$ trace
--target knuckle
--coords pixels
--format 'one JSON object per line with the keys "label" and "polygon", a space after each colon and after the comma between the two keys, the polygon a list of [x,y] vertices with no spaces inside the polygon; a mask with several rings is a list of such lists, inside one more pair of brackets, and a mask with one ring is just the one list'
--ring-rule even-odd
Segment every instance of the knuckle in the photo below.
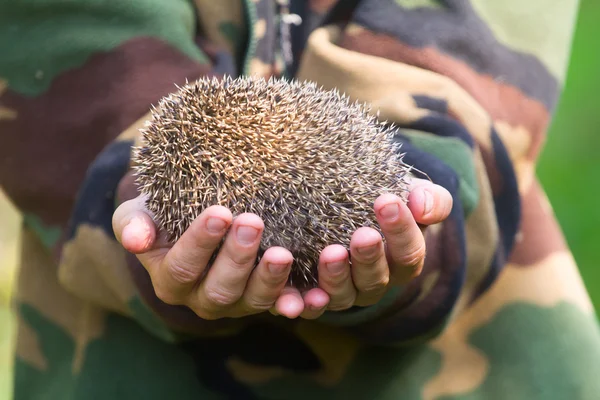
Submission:
{"label": "knuckle", "polygon": [[398,257],[396,261],[402,266],[416,267],[422,264],[426,254],[425,246],[424,243],[420,243],[420,244],[406,252],[402,252]]}
{"label": "knuckle", "polygon": [[237,269],[245,269],[254,264],[256,259],[256,255],[252,253],[231,251],[229,255],[229,263],[232,268]]}
{"label": "knuckle", "polygon": [[221,238],[217,237],[218,238],[213,238],[201,236],[203,237],[195,242],[195,247],[205,253],[213,253],[218,250],[221,245]]}
{"label": "knuckle", "polygon": [[351,278],[350,275],[351,273],[349,268],[345,268],[338,272],[332,272],[328,270],[325,270],[324,273],[320,273],[321,279],[325,281],[328,285],[337,287],[342,286],[345,282]]}
{"label": "knuckle", "polygon": [[359,291],[366,293],[373,294],[378,294],[386,289],[390,282],[389,274],[385,274],[374,279],[361,284],[357,284]]}
{"label": "knuckle", "polygon": [[358,253],[358,261],[362,264],[369,265],[373,265],[377,263],[381,260],[384,255],[383,248],[382,250],[381,246],[377,248],[377,250],[371,253],[363,254]]}
{"label": "knuckle", "polygon": [[393,227],[386,232],[391,241],[393,239],[400,240],[407,240],[404,238],[410,238],[412,234],[412,230],[413,226],[409,223],[403,223]]}
{"label": "knuckle", "polygon": [[275,300],[264,298],[255,297],[251,297],[247,299],[246,298],[244,307],[246,311],[250,312],[257,311],[265,311],[270,309],[274,304]]}
{"label": "knuckle", "polygon": [[216,251],[221,247],[222,237],[214,237],[208,236],[208,234],[204,232],[203,228],[196,227],[194,223],[193,222],[186,232],[186,234],[190,231],[189,235],[192,236],[191,245],[196,252],[203,254],[212,254]]}
{"label": "knuckle", "polygon": [[193,283],[198,279],[198,274],[195,268],[182,262],[174,262],[167,264],[166,271],[169,276],[176,282],[180,284],[188,284]]}
{"label": "knuckle", "polygon": [[212,309],[228,308],[238,301],[238,296],[221,288],[213,287],[207,287],[205,291],[205,296],[208,307]]}

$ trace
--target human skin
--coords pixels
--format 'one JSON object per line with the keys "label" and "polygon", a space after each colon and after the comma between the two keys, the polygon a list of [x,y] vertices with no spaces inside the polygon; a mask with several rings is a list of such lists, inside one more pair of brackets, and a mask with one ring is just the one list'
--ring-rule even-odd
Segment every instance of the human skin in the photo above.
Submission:
{"label": "human skin", "polygon": [[[408,202],[404,203],[398,196],[387,194],[379,196],[373,206],[377,220],[385,240],[376,230],[366,227],[359,228],[352,235],[349,250],[337,243],[322,249],[318,266],[319,281],[317,287],[301,293],[298,289],[286,285],[293,260],[292,254],[285,248],[273,247],[266,250],[258,265],[254,268],[264,224],[258,215],[247,213],[234,217],[229,209],[221,206],[211,206],[203,211],[176,243],[170,245],[157,230],[156,225],[144,207],[144,198],[140,196],[122,203],[113,214],[113,228],[117,238],[124,248],[135,255],[150,275],[157,297],[169,305],[186,305],[203,319],[211,320],[228,317],[232,318],[268,312],[290,318],[316,319],[327,310],[339,311],[355,306],[368,306],[377,303],[387,291],[396,286],[405,284],[421,273],[426,253],[424,234],[428,226],[445,221],[454,203],[450,193],[442,187],[423,179],[413,179],[410,183]],[[211,257],[225,236],[225,241],[211,267],[205,271]]]}

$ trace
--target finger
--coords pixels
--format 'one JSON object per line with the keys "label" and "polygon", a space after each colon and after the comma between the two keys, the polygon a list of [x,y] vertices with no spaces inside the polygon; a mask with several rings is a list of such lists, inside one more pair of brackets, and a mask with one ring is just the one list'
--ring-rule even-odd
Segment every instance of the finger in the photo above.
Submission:
{"label": "finger", "polygon": [[142,197],[138,197],[123,203],[114,211],[112,222],[113,231],[117,240],[121,243],[126,250],[134,254],[142,253],[151,249],[154,244],[156,237],[156,227],[150,216],[146,214]]}
{"label": "finger", "polygon": [[273,314],[283,316],[290,319],[295,319],[301,314],[304,309],[304,303],[301,295],[297,289],[293,287],[287,286],[283,289],[282,293],[275,303],[275,309]]}
{"label": "finger", "polygon": [[381,235],[374,229],[365,227],[357,230],[352,236],[350,246],[352,264],[351,269],[353,281],[358,293],[356,301],[356,305],[363,306],[375,304],[385,293],[389,284],[390,275],[383,242]]}
{"label": "finger", "polygon": [[293,260],[292,254],[287,250],[281,247],[274,247],[268,249],[262,257],[260,262],[251,274],[248,283],[241,300],[240,308],[243,313],[266,311],[273,307],[279,297],[287,282]]}
{"label": "finger", "polygon": [[441,186],[429,183],[422,183],[415,186],[410,192],[408,198],[408,206],[412,213],[417,223],[424,225],[432,225],[441,222],[447,218],[452,208],[453,202],[452,196],[448,190]]}
{"label": "finger", "polygon": [[153,221],[145,212],[137,211],[128,216],[130,219],[129,223],[124,227],[121,233],[121,244],[126,250],[134,254],[140,254],[150,251],[154,246],[156,235],[156,229]]}
{"label": "finger", "polygon": [[235,219],[222,247],[209,271],[199,286],[194,300],[200,308],[210,312],[223,312],[233,306],[242,297],[249,278],[255,266],[260,243],[260,239],[264,228],[264,224],[261,218],[254,214],[245,213],[240,215]]}
{"label": "finger", "polygon": [[161,300],[170,304],[181,304],[191,293],[193,288],[197,286],[198,281],[214,253],[220,244],[225,233],[232,220],[232,216],[229,210],[220,206],[213,206],[208,208],[198,216],[165,256],[159,267],[151,275],[152,280],[156,293]]}
{"label": "finger", "polygon": [[320,317],[326,310],[330,300],[326,292],[319,288],[313,288],[303,294],[304,310],[300,316],[301,318],[306,319],[316,319]]}
{"label": "finger", "polygon": [[353,283],[350,269],[348,252],[342,245],[332,245],[325,248],[321,253],[318,267],[319,287],[329,295],[330,299],[328,309],[337,311],[347,309],[353,306],[357,293]]}
{"label": "finger", "polygon": [[420,273],[423,266],[425,254],[425,244],[424,237],[412,214],[407,205],[403,203],[399,197],[391,194],[383,194],[376,201],[374,207],[380,227],[386,240],[386,254],[392,280],[396,283],[405,283]]}

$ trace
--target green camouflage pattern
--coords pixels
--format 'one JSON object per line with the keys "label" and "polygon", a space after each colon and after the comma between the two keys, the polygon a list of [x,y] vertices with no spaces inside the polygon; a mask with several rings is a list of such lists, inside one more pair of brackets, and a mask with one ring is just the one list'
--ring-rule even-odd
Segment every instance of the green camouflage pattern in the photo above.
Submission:
{"label": "green camouflage pattern", "polygon": [[[535,166],[560,93],[569,57],[578,1],[390,0],[131,0],[123,3],[97,0],[0,0],[0,133],[0,184],[23,215],[21,264],[13,303],[18,325],[13,399],[329,399],[597,399],[600,395],[600,333],[595,314],[573,258],[535,174]],[[427,258],[421,276],[372,307],[327,314],[315,321],[288,320],[268,314],[235,320],[204,321],[185,308],[166,305],[156,298],[147,272],[115,239],[110,220],[118,203],[137,195],[130,169],[130,152],[152,105],[184,83],[204,76],[227,75],[279,76],[310,80],[371,104],[384,119],[395,123],[407,160],[450,191],[456,201],[449,219],[427,231]]]}

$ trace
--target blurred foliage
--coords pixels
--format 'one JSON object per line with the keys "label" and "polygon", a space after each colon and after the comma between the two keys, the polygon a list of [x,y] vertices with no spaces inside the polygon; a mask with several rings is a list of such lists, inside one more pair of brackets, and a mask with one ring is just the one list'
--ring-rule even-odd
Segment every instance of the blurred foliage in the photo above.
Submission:
{"label": "blurred foliage", "polygon": [[600,161],[595,153],[600,151],[600,107],[596,96],[600,91],[600,49],[596,41],[600,34],[600,26],[597,22],[600,15],[600,0],[581,0],[579,18],[573,44],[569,71],[562,97],[550,129],[546,144],[541,156],[537,171],[568,241],[596,309],[600,311],[600,268],[596,267],[600,260],[598,223],[600,222],[600,207],[596,208],[597,202],[600,195]]}

